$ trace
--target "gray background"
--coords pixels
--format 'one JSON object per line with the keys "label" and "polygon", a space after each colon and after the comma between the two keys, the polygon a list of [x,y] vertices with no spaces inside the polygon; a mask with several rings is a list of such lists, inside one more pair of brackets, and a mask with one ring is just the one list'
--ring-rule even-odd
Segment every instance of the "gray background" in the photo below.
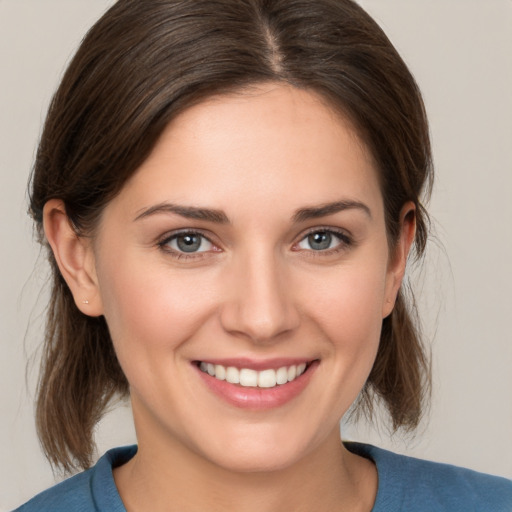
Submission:
{"label": "gray background", "polygon": [[[408,63],[423,90],[431,122],[437,177],[431,208],[438,242],[430,245],[426,271],[412,274],[419,287],[426,334],[432,341],[434,365],[434,396],[430,414],[414,438],[388,437],[385,429],[372,430],[363,425],[341,427],[346,438],[368,441],[425,458],[450,462],[512,478],[512,338],[511,332],[512,294],[512,201],[512,0],[363,0],[362,4],[377,19]],[[31,226],[27,218],[25,188],[46,108],[64,67],[85,32],[111,2],[107,0],[0,0],[0,242],[0,354],[0,510],[7,510],[54,482],[54,477],[40,452],[34,429],[32,405],[37,362],[34,356],[41,335],[46,267],[32,238]],[[99,451],[134,440],[129,408],[124,405],[106,418],[98,429]]]}

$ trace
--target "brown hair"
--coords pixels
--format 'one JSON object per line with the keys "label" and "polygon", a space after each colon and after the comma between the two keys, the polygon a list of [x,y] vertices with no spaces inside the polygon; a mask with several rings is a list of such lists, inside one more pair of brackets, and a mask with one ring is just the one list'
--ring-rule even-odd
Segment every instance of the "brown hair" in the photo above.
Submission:
{"label": "brown hair", "polygon": [[[397,238],[400,210],[407,200],[416,204],[416,256],[422,256],[427,238],[428,219],[419,199],[423,191],[429,193],[432,175],[428,127],[420,92],[407,67],[378,25],[352,0],[119,0],[89,31],[68,68],[50,106],[33,171],[30,209],[43,244],[42,209],[49,198],[63,199],[68,217],[79,236],[91,236],[103,209],[147,157],[166,125],[182,110],[213,94],[222,94],[262,82],[278,81],[315,91],[350,118],[373,155],[380,173],[390,247]],[[126,396],[129,386],[116,358],[104,317],[92,318],[80,313],[49,249],[48,254],[53,274],[53,288],[48,312],[37,404],[37,426],[42,445],[50,462],[67,470],[91,465],[94,427],[114,396]],[[429,384],[429,368],[414,319],[414,301],[406,301],[401,291],[393,312],[383,323],[379,352],[358,404],[371,413],[374,395],[383,399],[395,427],[415,428],[421,415],[423,397]]]}

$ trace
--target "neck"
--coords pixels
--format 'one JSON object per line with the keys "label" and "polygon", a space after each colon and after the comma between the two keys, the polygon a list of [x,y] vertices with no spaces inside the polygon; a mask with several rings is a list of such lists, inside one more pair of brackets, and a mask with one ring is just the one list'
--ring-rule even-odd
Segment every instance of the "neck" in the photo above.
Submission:
{"label": "neck", "polygon": [[377,477],[375,468],[372,463],[349,452],[342,444],[337,428],[317,449],[290,466],[278,470],[254,472],[238,472],[223,468],[192,452],[177,441],[166,442],[164,450],[161,443],[149,442],[139,438],[139,449],[137,455],[128,463],[114,471],[115,480],[128,512],[161,512],[208,510],[214,512],[244,511],[249,512],[275,512],[283,510],[292,510],[299,512],[315,510],[319,512],[345,509],[362,512],[371,510],[377,490]]}

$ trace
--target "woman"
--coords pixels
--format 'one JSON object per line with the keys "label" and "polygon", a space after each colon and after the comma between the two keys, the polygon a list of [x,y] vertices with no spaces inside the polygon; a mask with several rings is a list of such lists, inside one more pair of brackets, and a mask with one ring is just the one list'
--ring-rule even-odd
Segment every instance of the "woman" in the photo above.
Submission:
{"label": "woman", "polygon": [[407,459],[368,446],[340,443],[337,423],[355,401],[359,411],[370,411],[376,397],[386,405],[395,429],[416,427],[428,385],[428,364],[401,285],[412,244],[420,258],[426,242],[428,221],[419,196],[429,190],[432,177],[427,123],[419,91],[406,67],[378,26],[351,1],[119,1],[90,31],[72,62],[52,103],[38,153],[31,189],[31,210],[42,238],[49,243],[54,279],[37,413],[41,441],[50,460],[66,469],[91,466],[93,428],[114,396],[130,394],[139,448],[118,449],[104,456],[94,468],[35,498],[19,510],[278,510],[510,510],[512,483],[456,468]]}

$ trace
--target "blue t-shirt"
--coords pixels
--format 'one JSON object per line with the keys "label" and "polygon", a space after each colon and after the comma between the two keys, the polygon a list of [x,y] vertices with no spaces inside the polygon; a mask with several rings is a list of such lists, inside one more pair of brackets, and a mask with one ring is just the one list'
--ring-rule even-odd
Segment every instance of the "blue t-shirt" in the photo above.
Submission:
{"label": "blue t-shirt", "polygon": [[[488,475],[450,465],[431,462],[400,455],[369,445],[358,443],[346,443],[347,448],[352,452],[374,461],[378,472],[378,492],[372,512],[512,512],[512,480]],[[133,457],[137,450],[136,446],[111,449],[90,469],[73,477],[38,495],[14,512],[126,512],[116,487],[112,472],[113,468],[123,464]]]}

